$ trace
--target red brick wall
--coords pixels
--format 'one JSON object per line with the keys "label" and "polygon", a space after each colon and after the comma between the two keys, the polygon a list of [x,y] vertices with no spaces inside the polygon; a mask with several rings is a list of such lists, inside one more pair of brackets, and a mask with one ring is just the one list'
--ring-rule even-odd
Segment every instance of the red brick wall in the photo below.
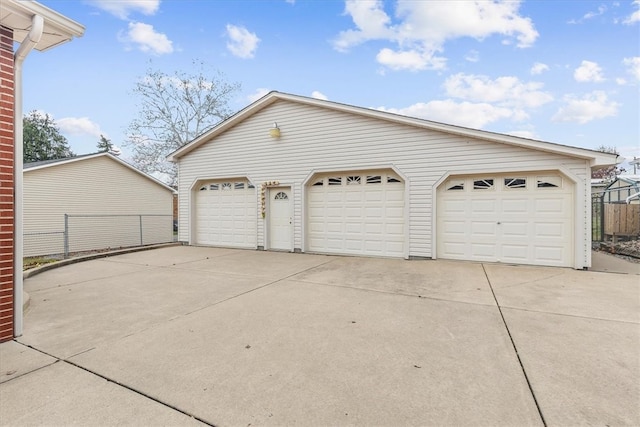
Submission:
{"label": "red brick wall", "polygon": [[13,33],[12,29],[0,26],[0,342],[13,339],[13,327],[14,307],[13,302],[14,278],[13,274],[14,264],[13,250],[14,234],[14,164],[13,160],[14,144],[14,72],[13,49]]}

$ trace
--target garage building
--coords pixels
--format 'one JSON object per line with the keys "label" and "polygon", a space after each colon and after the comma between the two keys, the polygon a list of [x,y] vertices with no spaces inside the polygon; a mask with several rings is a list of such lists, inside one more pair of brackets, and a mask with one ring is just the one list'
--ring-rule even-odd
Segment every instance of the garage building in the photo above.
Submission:
{"label": "garage building", "polygon": [[255,249],[405,258],[433,258],[585,268],[591,265],[590,172],[593,167],[615,163],[616,155],[407,117],[371,109],[276,92],[271,92],[169,156],[179,167],[179,239],[190,244]]}

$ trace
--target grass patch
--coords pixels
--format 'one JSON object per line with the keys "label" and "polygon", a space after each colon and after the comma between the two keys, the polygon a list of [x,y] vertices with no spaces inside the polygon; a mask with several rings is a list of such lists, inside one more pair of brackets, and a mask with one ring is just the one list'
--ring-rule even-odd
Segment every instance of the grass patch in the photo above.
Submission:
{"label": "grass patch", "polygon": [[60,259],[45,257],[24,257],[23,260],[23,270],[27,270],[58,261]]}

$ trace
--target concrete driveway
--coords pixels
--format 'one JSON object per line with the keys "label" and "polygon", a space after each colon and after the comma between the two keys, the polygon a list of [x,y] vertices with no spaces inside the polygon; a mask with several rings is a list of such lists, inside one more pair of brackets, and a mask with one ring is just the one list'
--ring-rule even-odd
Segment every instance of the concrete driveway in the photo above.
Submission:
{"label": "concrete driveway", "polygon": [[559,269],[443,261],[411,261],[295,254],[177,246],[88,261],[45,272],[24,281],[31,298],[23,336],[0,346],[0,425],[213,425],[226,426],[285,425],[506,425],[640,425],[640,276]]}

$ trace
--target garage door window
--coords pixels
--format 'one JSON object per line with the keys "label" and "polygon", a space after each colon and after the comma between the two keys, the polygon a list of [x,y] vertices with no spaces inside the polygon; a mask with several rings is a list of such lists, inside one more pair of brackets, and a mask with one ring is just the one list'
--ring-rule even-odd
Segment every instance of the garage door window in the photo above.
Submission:
{"label": "garage door window", "polygon": [[380,174],[375,176],[367,176],[366,183],[369,184],[380,184],[382,181]]}
{"label": "garage door window", "polygon": [[446,189],[448,191],[455,191],[464,190],[464,181],[460,180],[461,181],[452,181],[447,184]]}
{"label": "garage door window", "polygon": [[478,180],[474,180],[473,189],[476,190],[484,190],[493,189],[494,185],[494,179],[482,179]]}
{"label": "garage door window", "polygon": [[348,176],[347,179],[347,185],[357,185],[361,184],[361,176]]}
{"label": "garage door window", "polygon": [[504,179],[504,187],[507,189],[526,189],[526,179],[524,178],[511,178],[509,177]]}
{"label": "garage door window", "polygon": [[562,186],[562,178],[558,176],[545,176],[541,177],[537,177],[537,187],[540,188],[558,188]]}
{"label": "garage door window", "polygon": [[329,186],[342,185],[342,177],[329,177],[328,180],[328,184]]}

